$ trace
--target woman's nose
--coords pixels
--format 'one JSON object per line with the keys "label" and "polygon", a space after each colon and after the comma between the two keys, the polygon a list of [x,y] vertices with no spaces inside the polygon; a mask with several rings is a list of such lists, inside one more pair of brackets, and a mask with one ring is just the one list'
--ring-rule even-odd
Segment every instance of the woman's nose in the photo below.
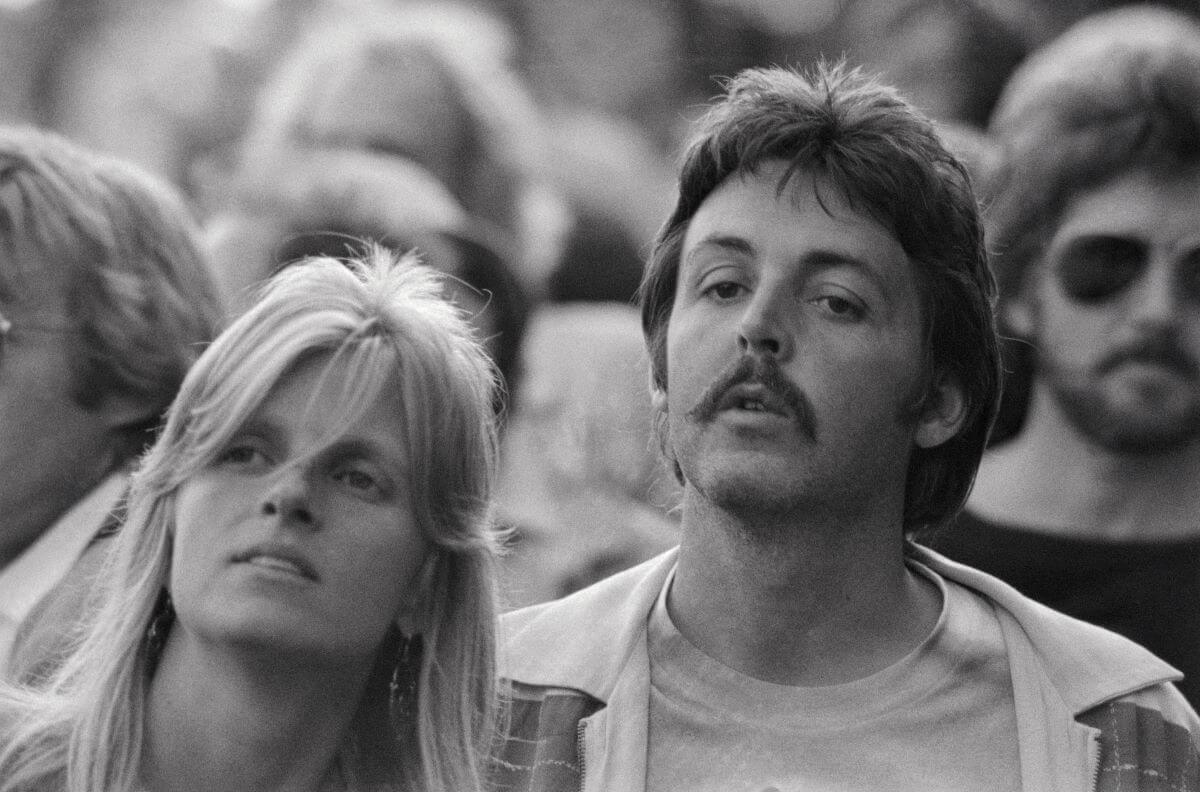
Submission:
{"label": "woman's nose", "polygon": [[297,467],[288,467],[276,472],[262,500],[261,511],[265,516],[278,517],[286,522],[307,526],[315,525],[315,517],[312,509],[310,489],[305,471]]}

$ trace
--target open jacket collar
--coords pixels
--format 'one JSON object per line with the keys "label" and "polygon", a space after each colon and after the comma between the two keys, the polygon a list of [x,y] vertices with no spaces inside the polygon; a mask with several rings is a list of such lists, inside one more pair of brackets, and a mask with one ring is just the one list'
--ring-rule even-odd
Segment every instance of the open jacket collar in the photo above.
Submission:
{"label": "open jacket collar", "polygon": [[1109,700],[1155,684],[1181,679],[1183,674],[1141,646],[1111,631],[1077,620],[1030,599],[999,579],[975,569],[950,560],[927,548],[910,544],[910,555],[945,577],[990,599],[999,610],[1011,616],[1041,662],[1045,675],[1071,712],[1077,715]]}
{"label": "open jacket collar", "polygon": [[[502,661],[504,677],[527,684],[579,690],[606,703],[636,648],[644,645],[647,617],[678,556],[676,548],[561,600],[532,607],[507,615],[502,626],[507,647]],[[1105,701],[1157,683],[1179,679],[1182,674],[1146,650],[1117,634],[1073,619],[1033,601],[992,576],[950,560],[920,545],[909,545],[910,555],[946,578],[984,595],[1012,619],[1002,618],[1010,638],[1025,638],[1041,664],[1044,676],[1070,712],[1077,715]]]}

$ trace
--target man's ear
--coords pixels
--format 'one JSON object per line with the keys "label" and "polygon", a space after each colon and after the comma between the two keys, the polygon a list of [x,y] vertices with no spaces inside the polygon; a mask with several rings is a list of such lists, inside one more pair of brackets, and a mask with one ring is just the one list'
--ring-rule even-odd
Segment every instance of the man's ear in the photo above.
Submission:
{"label": "man's ear", "polygon": [[1033,337],[1034,329],[1033,310],[1027,295],[1023,294],[1003,303],[1001,310],[1004,327],[1010,332],[1021,338],[1028,339]]}
{"label": "man's ear", "polygon": [[962,385],[956,377],[941,377],[935,387],[932,397],[928,399],[918,419],[914,440],[918,447],[928,449],[940,445],[955,436],[962,427],[966,417],[966,406]]}
{"label": "man's ear", "polygon": [[1037,305],[1042,279],[1047,275],[1044,261],[1036,260],[1028,265],[1022,276],[1017,293],[1001,301],[999,309],[1002,329],[1006,332],[1027,340],[1033,339],[1036,333]]}

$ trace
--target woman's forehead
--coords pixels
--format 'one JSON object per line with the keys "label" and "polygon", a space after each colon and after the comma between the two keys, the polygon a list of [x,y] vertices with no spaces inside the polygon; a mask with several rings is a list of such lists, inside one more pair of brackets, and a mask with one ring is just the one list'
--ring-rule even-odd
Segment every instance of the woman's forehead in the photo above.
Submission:
{"label": "woman's forehead", "polygon": [[368,361],[324,350],[303,358],[285,370],[247,421],[270,419],[274,422],[294,427],[307,426],[310,433],[339,435],[368,427],[374,431],[403,434],[406,388],[398,365],[386,356],[372,355]]}

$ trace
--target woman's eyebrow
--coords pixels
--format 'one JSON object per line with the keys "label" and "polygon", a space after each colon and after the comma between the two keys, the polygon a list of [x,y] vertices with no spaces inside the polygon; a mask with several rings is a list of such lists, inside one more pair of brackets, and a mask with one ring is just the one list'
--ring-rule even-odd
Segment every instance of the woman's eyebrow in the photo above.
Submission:
{"label": "woman's eyebrow", "polygon": [[406,457],[390,449],[385,445],[370,437],[354,435],[340,437],[332,443],[323,451],[323,455],[337,459],[359,459],[378,462],[398,471],[406,472],[408,468]]}
{"label": "woman's eyebrow", "polygon": [[249,418],[236,430],[232,436],[234,438],[251,435],[261,438],[269,442],[277,442],[282,438],[284,433],[281,425],[276,421],[268,417],[259,415],[254,415]]}

